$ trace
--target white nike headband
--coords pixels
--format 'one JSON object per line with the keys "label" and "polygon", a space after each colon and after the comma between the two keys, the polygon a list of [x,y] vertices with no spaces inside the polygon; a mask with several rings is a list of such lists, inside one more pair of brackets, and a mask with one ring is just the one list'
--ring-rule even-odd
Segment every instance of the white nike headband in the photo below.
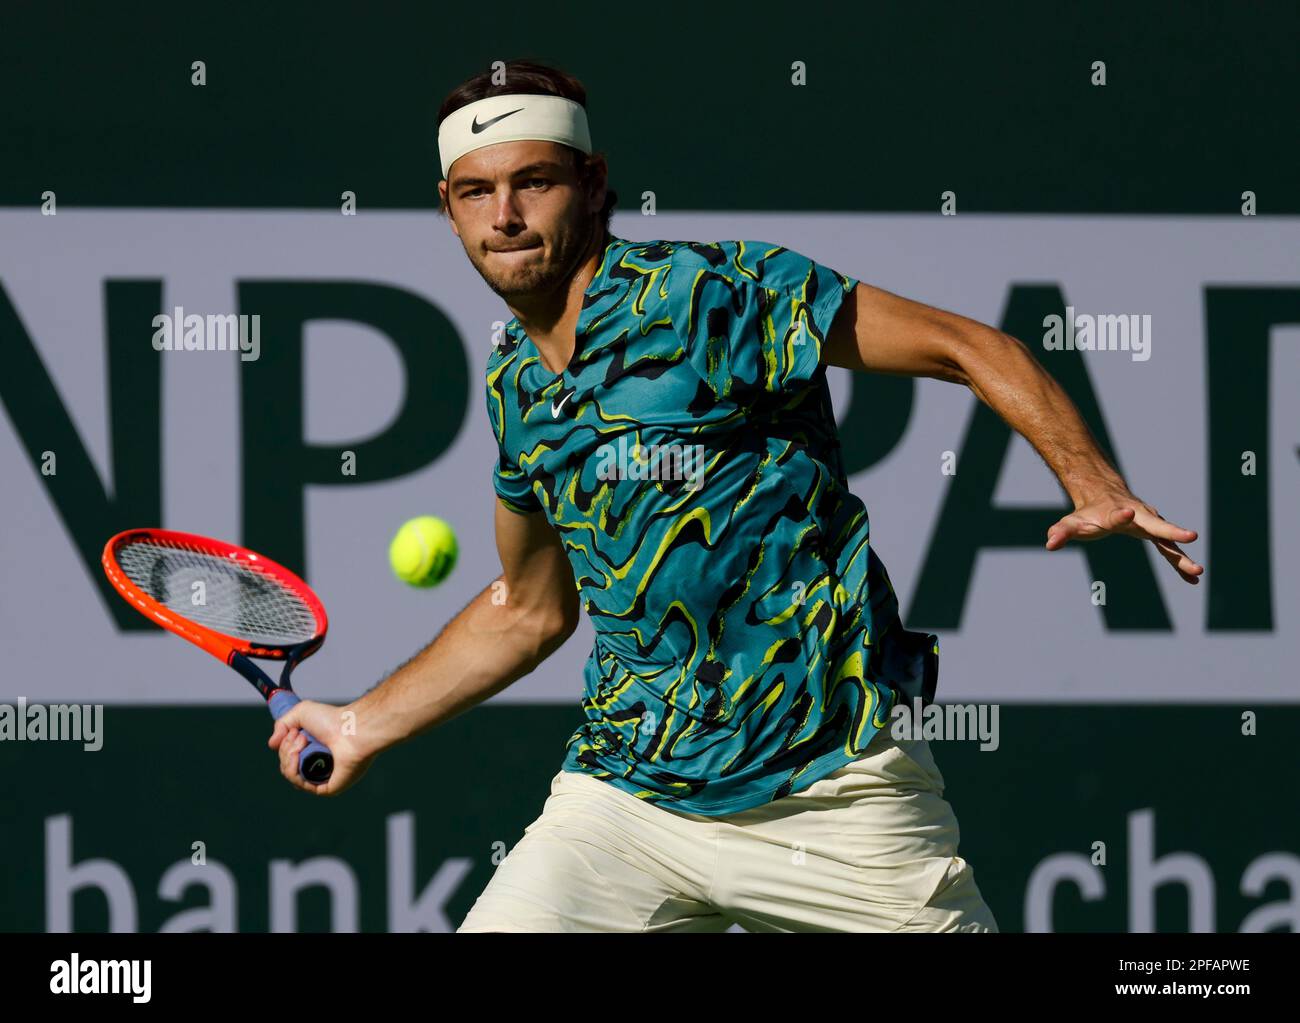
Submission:
{"label": "white nike headband", "polygon": [[576,102],[562,97],[547,95],[502,94],[485,98],[458,109],[443,120],[439,128],[438,143],[443,177],[447,179],[451,165],[460,157],[477,149],[504,142],[531,140],[550,141],[570,146],[588,154],[592,153],[586,110]]}

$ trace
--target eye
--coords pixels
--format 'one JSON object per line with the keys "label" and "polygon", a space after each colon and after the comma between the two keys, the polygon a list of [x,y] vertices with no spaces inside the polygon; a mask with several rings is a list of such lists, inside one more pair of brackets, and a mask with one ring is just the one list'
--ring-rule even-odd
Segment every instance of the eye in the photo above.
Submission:
{"label": "eye", "polygon": [[543,187],[549,183],[548,179],[537,177],[529,180],[526,184],[533,185],[540,183]]}

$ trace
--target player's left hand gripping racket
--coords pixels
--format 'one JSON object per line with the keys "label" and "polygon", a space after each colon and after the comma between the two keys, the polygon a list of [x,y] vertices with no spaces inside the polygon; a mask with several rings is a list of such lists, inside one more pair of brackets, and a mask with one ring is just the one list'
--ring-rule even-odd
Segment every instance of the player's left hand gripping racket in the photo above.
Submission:
{"label": "player's left hand gripping racket", "polygon": [[[328,626],[325,610],[313,591],[294,573],[267,558],[236,545],[192,534],[144,527],[125,531],[108,540],[101,562],[110,581],[127,602],[161,626],[194,643],[233,668],[257,688],[277,720],[299,701],[288,681],[295,666],[322,646]],[[307,743],[298,760],[302,778],[314,784],[325,783],[332,775],[333,757],[329,749],[304,730]],[[285,661],[278,685],[252,661],[253,657]]]}

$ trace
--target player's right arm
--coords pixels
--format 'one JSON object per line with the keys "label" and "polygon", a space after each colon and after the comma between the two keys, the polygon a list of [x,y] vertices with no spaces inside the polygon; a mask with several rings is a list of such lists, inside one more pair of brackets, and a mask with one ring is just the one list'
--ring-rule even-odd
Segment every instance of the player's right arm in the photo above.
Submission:
{"label": "player's right arm", "polygon": [[[282,774],[297,787],[320,794],[335,794],[358,779],[378,753],[458,715],[499,692],[534,669],[572,634],[578,623],[580,609],[572,571],[558,537],[541,511],[523,514],[510,510],[499,500],[495,502],[495,532],[503,572],[455,616],[430,644],[357,701],[341,708],[305,700],[278,722],[268,745],[279,750]],[[326,786],[309,786],[298,774],[295,747],[301,744],[301,728],[307,728],[335,753],[335,774]]]}

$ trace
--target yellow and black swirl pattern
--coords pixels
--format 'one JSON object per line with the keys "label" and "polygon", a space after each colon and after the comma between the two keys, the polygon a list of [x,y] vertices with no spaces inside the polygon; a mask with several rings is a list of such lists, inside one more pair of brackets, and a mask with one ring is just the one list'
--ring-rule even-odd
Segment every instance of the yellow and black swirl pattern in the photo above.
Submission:
{"label": "yellow and black swirl pattern", "polygon": [[487,403],[500,454],[492,481],[500,499],[518,513],[543,512],[562,539],[597,640],[585,668],[584,723],[570,739],[563,769],[585,772],[667,808],[709,816],[737,812],[799,790],[860,756],[898,698],[931,697],[938,667],[935,636],[903,631],[888,574],[870,546],[867,508],[848,489],[820,351],[836,312],[858,282],[779,245],[755,241],[630,241],[610,236],[580,313],[573,359],[559,376],[550,372],[515,318],[487,362]]}

